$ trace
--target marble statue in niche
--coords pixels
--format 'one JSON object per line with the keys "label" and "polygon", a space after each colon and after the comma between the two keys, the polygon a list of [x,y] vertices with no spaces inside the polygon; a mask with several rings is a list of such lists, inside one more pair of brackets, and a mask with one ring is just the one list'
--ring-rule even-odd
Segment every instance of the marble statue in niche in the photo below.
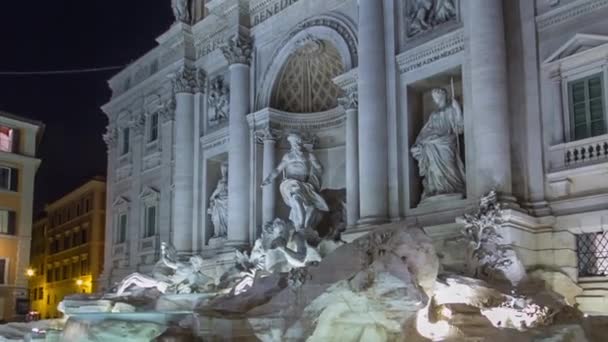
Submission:
{"label": "marble statue in niche", "polygon": [[172,8],[176,21],[177,21],[189,24],[191,21],[190,4],[190,0],[172,0]]}
{"label": "marble statue in niche", "polygon": [[435,27],[450,21],[456,17],[456,6],[454,0],[412,0],[408,14],[408,20],[409,22],[407,30],[408,37],[412,37],[416,35],[429,30]]}
{"label": "marble statue in niche", "polygon": [[421,130],[411,151],[413,158],[419,162],[419,174],[423,179],[423,187],[422,202],[437,195],[446,195],[465,194],[465,177],[464,164],[460,155],[460,141],[459,137],[464,131],[464,120],[460,105],[452,93],[452,99],[448,100],[448,92],[443,88],[432,89],[432,98],[437,107],[430,115],[428,120]]}
{"label": "marble statue in niche", "polygon": [[328,212],[329,208],[325,200],[320,194],[321,186],[322,166],[313,153],[305,149],[301,136],[297,134],[291,134],[286,138],[290,145],[290,151],[283,156],[282,160],[275,170],[263,181],[262,186],[267,186],[271,184],[272,180],[283,174],[283,179],[280,185],[280,190],[283,200],[291,208],[289,218],[297,230],[309,228],[313,230],[322,218],[324,212]]}
{"label": "marble statue in niche", "polygon": [[229,102],[229,94],[230,92],[222,77],[217,77],[211,82],[210,87],[208,100],[209,108],[209,112],[208,116],[209,126],[211,127],[219,125],[228,120]]}
{"label": "marble statue in niche", "polygon": [[211,217],[211,220],[214,227],[214,233],[213,238],[222,238],[227,236],[228,201],[228,167],[227,163],[223,163],[220,168],[221,172],[221,178],[218,182],[216,187],[209,199],[209,204],[208,213]]}

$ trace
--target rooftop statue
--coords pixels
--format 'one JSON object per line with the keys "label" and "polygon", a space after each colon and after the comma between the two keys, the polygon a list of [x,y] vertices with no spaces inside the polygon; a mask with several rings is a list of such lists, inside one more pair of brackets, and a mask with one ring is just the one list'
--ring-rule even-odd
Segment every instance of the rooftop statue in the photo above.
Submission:
{"label": "rooftop statue", "polygon": [[293,223],[296,230],[301,230],[307,228],[314,229],[322,217],[322,212],[328,212],[329,208],[324,198],[320,195],[321,185],[322,166],[313,153],[304,149],[302,138],[296,134],[290,134],[287,139],[291,147],[290,151],[283,156],[282,160],[275,170],[263,181],[262,186],[267,186],[282,173],[283,177],[280,186],[280,191],[284,201],[291,209],[289,218]]}
{"label": "rooftop statue", "polygon": [[185,23],[190,23],[191,21],[190,6],[190,1],[188,0],[172,0],[172,5],[173,13],[175,17],[176,21],[182,22]]}
{"label": "rooftop statue", "polygon": [[438,195],[461,194],[465,193],[465,174],[464,165],[460,155],[459,135],[464,132],[464,120],[460,105],[454,97],[449,102],[447,90],[441,88],[432,90],[432,96],[437,108],[431,115],[419,134],[411,151],[413,158],[419,162],[419,172],[423,180],[423,188],[422,201]]}

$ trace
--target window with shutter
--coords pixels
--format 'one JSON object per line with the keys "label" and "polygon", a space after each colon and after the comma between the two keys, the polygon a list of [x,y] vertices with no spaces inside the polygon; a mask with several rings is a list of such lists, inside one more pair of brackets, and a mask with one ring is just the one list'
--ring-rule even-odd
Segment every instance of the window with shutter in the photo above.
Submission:
{"label": "window with shutter", "polygon": [[127,214],[120,214],[118,222],[118,227],[117,238],[116,242],[119,243],[123,243],[126,241],[127,229]]}
{"label": "window with shutter", "polygon": [[158,133],[159,125],[158,114],[154,114],[150,115],[150,121],[149,130],[150,128],[149,134],[149,138],[148,142],[155,142],[158,138]]}
{"label": "window with shutter", "polygon": [[130,149],[130,131],[128,127],[127,127],[123,129],[122,144],[122,155],[124,155],[128,153]]}
{"label": "window with shutter", "polygon": [[11,211],[5,210],[0,210],[0,234],[11,235],[16,235],[16,213]]}
{"label": "window with shutter", "polygon": [[597,74],[576,81],[570,82],[568,86],[569,90],[570,112],[571,134],[572,140],[579,140],[596,136],[601,135],[606,133],[606,119],[604,109],[605,104],[603,84],[603,74]]}
{"label": "window with shutter", "polygon": [[8,270],[7,263],[8,265],[7,259],[0,259],[0,284],[6,284],[7,282],[7,268]]}
{"label": "window with shutter", "polygon": [[157,218],[156,211],[156,206],[152,205],[146,207],[145,229],[145,237],[150,237],[155,235],[156,233],[156,216]]}

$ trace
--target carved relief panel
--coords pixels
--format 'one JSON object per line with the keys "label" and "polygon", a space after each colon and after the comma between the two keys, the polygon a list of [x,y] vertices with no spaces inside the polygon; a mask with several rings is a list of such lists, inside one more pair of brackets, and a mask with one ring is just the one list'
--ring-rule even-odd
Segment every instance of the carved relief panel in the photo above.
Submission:
{"label": "carved relief panel", "polygon": [[404,26],[405,41],[425,35],[433,31],[450,23],[458,22],[459,18],[459,0],[405,0],[403,4]]}
{"label": "carved relief panel", "polygon": [[218,76],[211,81],[209,86],[208,105],[208,127],[213,128],[219,126],[228,121],[229,107],[229,102],[230,90],[223,77],[222,76]]}

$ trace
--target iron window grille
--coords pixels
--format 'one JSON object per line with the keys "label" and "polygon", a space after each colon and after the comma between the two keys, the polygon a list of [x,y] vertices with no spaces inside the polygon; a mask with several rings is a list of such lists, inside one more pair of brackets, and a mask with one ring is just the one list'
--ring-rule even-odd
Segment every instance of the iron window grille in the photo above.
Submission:
{"label": "iron window grille", "polygon": [[579,276],[585,277],[608,276],[608,232],[601,232],[599,233],[594,233],[577,235],[577,245],[578,267]]}

